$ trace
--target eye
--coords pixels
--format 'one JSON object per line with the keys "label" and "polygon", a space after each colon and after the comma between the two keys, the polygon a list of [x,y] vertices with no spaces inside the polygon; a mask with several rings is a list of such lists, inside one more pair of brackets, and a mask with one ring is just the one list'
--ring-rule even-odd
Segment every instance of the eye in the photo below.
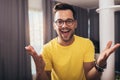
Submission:
{"label": "eye", "polygon": [[56,20],[55,22],[57,26],[62,26],[64,22],[63,20]]}
{"label": "eye", "polygon": [[70,23],[74,21],[72,20],[67,20],[67,22],[71,22]]}
{"label": "eye", "polygon": [[73,23],[73,20],[67,20],[66,22],[69,24]]}
{"label": "eye", "polygon": [[58,20],[57,23],[59,24],[63,24],[64,21],[60,20]]}

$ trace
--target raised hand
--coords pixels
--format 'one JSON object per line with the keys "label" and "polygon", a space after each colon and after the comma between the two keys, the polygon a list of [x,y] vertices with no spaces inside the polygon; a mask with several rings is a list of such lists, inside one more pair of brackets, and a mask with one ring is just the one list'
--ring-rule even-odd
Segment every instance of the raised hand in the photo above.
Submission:
{"label": "raised hand", "polygon": [[99,58],[98,56],[97,64],[102,67],[105,65],[108,58],[119,46],[120,48],[120,44],[118,43],[111,47],[112,43],[112,41],[109,41],[106,46],[106,47],[102,53],[101,52]]}
{"label": "raised hand", "polygon": [[36,71],[38,75],[41,75],[44,70],[45,64],[44,59],[43,61],[42,55],[38,55],[33,47],[29,45],[30,46],[26,46],[25,48],[29,55],[31,55],[35,63],[36,67]]}

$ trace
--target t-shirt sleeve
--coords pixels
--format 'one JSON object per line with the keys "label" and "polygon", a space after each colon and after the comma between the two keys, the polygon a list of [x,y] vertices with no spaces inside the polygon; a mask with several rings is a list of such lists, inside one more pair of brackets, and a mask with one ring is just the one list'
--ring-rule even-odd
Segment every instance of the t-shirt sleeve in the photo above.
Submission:
{"label": "t-shirt sleeve", "polygon": [[92,42],[91,40],[90,42],[89,38],[86,43],[86,49],[84,57],[84,62],[90,62],[95,61],[95,53],[94,46]]}
{"label": "t-shirt sleeve", "polygon": [[41,52],[42,54],[43,59],[45,62],[45,71],[51,71],[52,67],[52,61],[50,52],[49,48],[48,48],[44,46],[43,47],[43,48]]}

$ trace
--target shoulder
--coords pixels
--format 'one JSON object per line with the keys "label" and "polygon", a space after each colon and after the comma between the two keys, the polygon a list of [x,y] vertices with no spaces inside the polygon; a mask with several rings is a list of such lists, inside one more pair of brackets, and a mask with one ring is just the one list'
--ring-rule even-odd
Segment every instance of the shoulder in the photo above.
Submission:
{"label": "shoulder", "polygon": [[54,46],[57,42],[57,38],[54,38],[47,43],[43,45],[43,48],[50,48]]}
{"label": "shoulder", "polygon": [[74,35],[76,40],[80,42],[81,43],[92,43],[92,41],[88,38],[81,37],[76,35]]}
{"label": "shoulder", "polygon": [[94,47],[94,45],[92,41],[88,38],[86,38],[78,36],[75,35],[75,44],[81,46],[81,48],[83,48]]}
{"label": "shoulder", "polygon": [[48,43],[44,44],[41,50],[42,55],[43,54],[46,54],[52,52],[52,48],[53,50],[55,43],[56,45],[56,39],[58,38],[53,38],[55,39],[50,40]]}

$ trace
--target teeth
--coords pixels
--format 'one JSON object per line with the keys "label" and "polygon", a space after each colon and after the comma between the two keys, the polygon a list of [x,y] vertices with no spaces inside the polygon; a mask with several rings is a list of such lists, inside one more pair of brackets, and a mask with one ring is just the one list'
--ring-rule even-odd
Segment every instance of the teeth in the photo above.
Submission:
{"label": "teeth", "polygon": [[63,32],[68,32],[70,30],[60,30]]}

